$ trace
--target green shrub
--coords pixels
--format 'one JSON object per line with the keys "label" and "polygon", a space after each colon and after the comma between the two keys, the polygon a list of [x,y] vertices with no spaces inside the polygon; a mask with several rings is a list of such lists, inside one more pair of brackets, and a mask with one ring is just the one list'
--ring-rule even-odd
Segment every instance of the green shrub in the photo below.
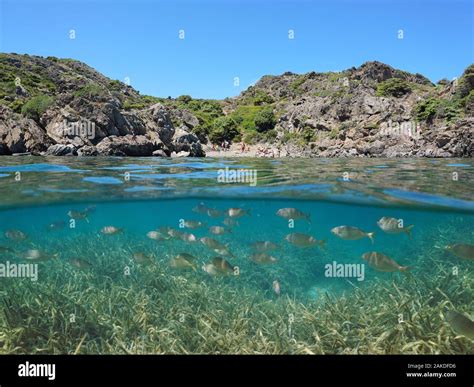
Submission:
{"label": "green shrub", "polygon": [[289,85],[289,89],[296,93],[300,93],[301,92],[300,88],[305,81],[307,80],[305,76],[304,75],[300,75]]}
{"label": "green shrub", "polygon": [[36,121],[38,121],[42,114],[52,105],[54,101],[52,97],[45,95],[40,95],[31,98],[22,106],[21,111],[23,115]]}
{"label": "green shrub", "polygon": [[335,128],[332,128],[328,135],[330,139],[334,139],[338,138],[339,134],[341,130],[341,128],[333,127]]}
{"label": "green shrub", "polygon": [[276,130],[272,129],[264,133],[263,136],[264,141],[271,142],[272,142],[275,140],[276,140],[278,134]]}
{"label": "green shrub", "polygon": [[246,144],[253,145],[259,142],[260,138],[259,134],[256,132],[248,132],[243,135],[242,139]]}
{"label": "green shrub", "polygon": [[308,126],[305,126],[300,134],[300,137],[305,141],[303,142],[308,143],[315,140],[315,133],[314,129]]}
{"label": "green shrub", "polygon": [[304,147],[309,143],[315,140],[316,134],[313,128],[308,127],[304,127],[301,131],[297,132],[285,132],[282,138],[282,143],[293,143],[300,147]]}
{"label": "green shrub", "polygon": [[438,118],[444,118],[449,122],[455,121],[455,120],[461,116],[461,111],[459,105],[457,101],[445,100],[441,100],[438,107],[436,114]]}
{"label": "green shrub", "polygon": [[474,90],[471,90],[468,96],[464,98],[463,103],[464,108],[466,112],[472,114],[474,111]]}
{"label": "green shrub", "polygon": [[216,143],[218,144],[225,140],[232,141],[239,133],[237,126],[237,124],[232,117],[226,116],[224,117],[220,117],[215,120],[209,137],[212,143]]}
{"label": "green shrub", "polygon": [[192,131],[199,139],[202,143],[207,144],[207,138],[211,132],[212,128],[212,126],[207,123],[204,123],[204,122],[199,124],[192,129]]}
{"label": "green shrub", "polygon": [[266,107],[259,106],[247,105],[237,106],[237,109],[233,111],[230,115],[237,124],[241,132],[253,131],[257,130],[256,129],[255,120],[257,114]]}
{"label": "green shrub", "polygon": [[109,83],[109,88],[112,90],[116,91],[120,91],[122,89],[123,85],[119,80],[111,80]]}
{"label": "green shrub", "polygon": [[257,89],[254,93],[253,100],[253,104],[256,106],[260,106],[264,104],[270,104],[274,102],[274,99],[268,94],[262,90],[261,89]]}
{"label": "green shrub", "polygon": [[446,119],[449,123],[460,117],[462,115],[460,102],[456,100],[442,99],[432,97],[428,99],[420,102],[415,106],[414,111],[415,116],[418,121],[422,121],[431,122],[436,118],[441,119]]}
{"label": "green shrub", "polygon": [[194,113],[199,115],[200,114],[209,118],[216,118],[223,115],[222,107],[218,101],[210,100],[192,100],[186,103],[186,108],[190,110]]}
{"label": "green shrub", "polygon": [[105,95],[105,90],[98,84],[94,83],[90,83],[85,86],[74,92],[74,96],[78,97],[82,97],[90,99],[103,96]]}
{"label": "green shrub", "polygon": [[415,106],[414,110],[415,116],[418,121],[432,121],[436,114],[439,104],[439,100],[434,98],[430,98],[420,102]]}
{"label": "green shrub", "polygon": [[178,97],[177,100],[178,101],[182,103],[187,104],[192,101],[192,97],[188,95],[182,95]]}
{"label": "green shrub", "polygon": [[274,128],[274,127],[276,123],[275,117],[273,113],[273,109],[271,108],[265,108],[257,113],[254,120],[257,132],[266,132]]}
{"label": "green shrub", "polygon": [[143,96],[141,96],[140,99],[146,106],[150,106],[159,102],[161,102],[159,98],[153,96],[145,95]]}
{"label": "green shrub", "polygon": [[411,92],[411,87],[408,82],[398,78],[391,78],[378,84],[376,94],[378,96],[382,96],[386,97],[391,96],[399,98],[400,97]]}
{"label": "green shrub", "polygon": [[19,113],[21,112],[21,110],[25,103],[25,100],[23,99],[16,99],[10,103],[9,106],[14,112]]}
{"label": "green shrub", "polygon": [[474,88],[474,63],[466,69],[461,77],[458,82],[455,93],[455,98],[461,99],[467,97]]}
{"label": "green shrub", "polygon": [[138,110],[143,109],[148,106],[147,105],[144,101],[129,100],[125,100],[125,101],[123,104],[123,109],[127,110],[136,109]]}

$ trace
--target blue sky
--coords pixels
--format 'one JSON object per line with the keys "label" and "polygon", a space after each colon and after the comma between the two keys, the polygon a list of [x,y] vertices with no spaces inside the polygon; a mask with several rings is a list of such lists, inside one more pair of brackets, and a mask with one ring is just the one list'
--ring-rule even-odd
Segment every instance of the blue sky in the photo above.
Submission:
{"label": "blue sky", "polygon": [[[123,80],[128,77],[132,85],[143,94],[175,97],[186,93],[198,98],[220,98],[237,95],[265,74],[280,74],[286,71],[301,73],[312,71],[335,71],[361,65],[365,61],[378,60],[407,71],[422,73],[433,81],[459,76],[468,65],[474,62],[473,0],[381,0],[361,1],[339,0],[334,1],[232,0],[185,0],[149,1],[73,0],[51,1],[0,0],[0,51],[73,58],[85,62],[111,78]],[[294,39],[287,38],[289,29],[294,30]],[[75,39],[69,39],[69,31],[75,30]],[[185,39],[179,39],[179,30],[184,30]],[[234,86],[234,77],[239,77],[240,85]],[[403,30],[403,39],[398,39],[398,30]]]}

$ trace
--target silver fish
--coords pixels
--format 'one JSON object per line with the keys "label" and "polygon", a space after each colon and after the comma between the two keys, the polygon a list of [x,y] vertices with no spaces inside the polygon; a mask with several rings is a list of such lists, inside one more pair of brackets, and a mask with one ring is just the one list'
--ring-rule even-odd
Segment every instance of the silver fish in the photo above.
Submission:
{"label": "silver fish", "polygon": [[19,230],[15,230],[11,229],[13,230],[6,230],[4,234],[6,238],[17,241],[24,240],[28,238],[27,234]]}
{"label": "silver fish", "polygon": [[305,234],[299,233],[291,233],[286,236],[285,239],[289,242],[298,247],[310,247],[318,245],[321,249],[322,248],[324,247],[326,242],[323,240],[318,240],[311,236]]}
{"label": "silver fish", "polygon": [[255,253],[251,255],[250,254],[250,259],[254,262],[258,264],[270,264],[277,263],[278,261],[276,258],[266,253]]}
{"label": "silver fish", "polygon": [[196,229],[204,226],[205,224],[202,222],[198,221],[186,220],[188,221],[184,221],[183,224],[185,228],[194,229]]}
{"label": "silver fish", "polygon": [[457,256],[457,257],[469,260],[474,260],[474,245],[469,244],[465,244],[457,243],[455,244],[448,245],[444,248],[450,252]]}
{"label": "silver fish", "polygon": [[383,272],[395,272],[399,271],[401,272],[405,272],[411,268],[408,266],[401,266],[395,261],[389,257],[381,253],[377,252],[367,252],[362,255],[362,257],[367,263],[368,261],[369,266],[376,270]]}
{"label": "silver fish", "polygon": [[276,215],[277,215],[284,218],[288,220],[292,219],[295,220],[304,219],[310,223],[311,223],[310,214],[305,213],[295,208],[282,208],[277,211]]}
{"label": "silver fish", "polygon": [[252,242],[251,246],[253,249],[259,252],[263,252],[273,250],[277,248],[278,247],[275,243],[268,241],[258,241],[253,243]]}
{"label": "silver fish", "polygon": [[203,202],[201,202],[192,209],[193,212],[200,214],[207,214],[207,212],[209,208],[206,206],[205,206]]}
{"label": "silver fish", "polygon": [[246,215],[249,215],[250,217],[250,210],[246,210],[241,208],[229,208],[227,211],[227,216],[231,218],[240,218]]}
{"label": "silver fish", "polygon": [[356,227],[348,226],[339,226],[332,229],[331,232],[342,239],[347,240],[358,240],[367,237],[374,243],[374,232],[370,232],[368,233]]}
{"label": "silver fish", "polygon": [[231,233],[231,230],[220,226],[211,226],[209,229],[210,233],[214,234],[215,235],[222,235],[226,233]]}
{"label": "silver fish", "polygon": [[233,255],[229,250],[227,246],[212,238],[204,237],[200,239],[200,240],[204,245],[212,250],[218,254],[226,256],[233,256]]}
{"label": "silver fish", "polygon": [[108,235],[114,235],[122,232],[123,230],[123,229],[115,227],[116,226],[105,226],[107,227],[103,227],[100,232],[103,234]]}
{"label": "silver fish", "polygon": [[401,227],[401,223],[399,219],[394,218],[390,217],[383,217],[377,221],[377,224],[385,233],[392,234],[406,233],[410,238],[411,240],[412,236],[411,231],[414,226],[415,225],[410,225],[406,227]]}
{"label": "silver fish", "polygon": [[47,260],[56,259],[59,257],[59,253],[53,254],[49,254],[39,250],[35,249],[30,249],[32,250],[28,250],[22,254],[23,258],[27,260],[38,262],[47,261]]}
{"label": "silver fish", "polygon": [[209,217],[216,218],[223,216],[225,214],[221,211],[216,209],[209,208],[206,213]]}
{"label": "silver fish", "polygon": [[236,220],[232,218],[226,218],[223,220],[223,224],[229,227],[239,226],[239,222]]}

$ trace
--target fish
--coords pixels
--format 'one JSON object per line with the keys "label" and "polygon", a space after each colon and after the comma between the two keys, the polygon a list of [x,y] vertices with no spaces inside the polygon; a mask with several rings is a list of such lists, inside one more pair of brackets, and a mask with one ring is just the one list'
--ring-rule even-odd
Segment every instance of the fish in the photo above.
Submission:
{"label": "fish", "polygon": [[214,257],[211,261],[212,264],[220,271],[227,274],[234,274],[234,266],[229,263],[228,261],[221,257]]}
{"label": "fish", "polygon": [[268,241],[259,241],[252,243],[250,246],[255,250],[259,252],[264,252],[276,249],[278,247],[275,243]]}
{"label": "fish", "polygon": [[377,221],[377,224],[385,233],[390,234],[398,234],[403,232],[407,234],[408,235],[411,240],[412,236],[411,231],[414,226],[415,225],[410,225],[406,227],[400,227],[400,220],[395,218],[389,217],[383,217]]}
{"label": "fish", "polygon": [[0,246],[0,253],[13,253],[14,251],[14,250],[8,247],[2,246]]}
{"label": "fish", "polygon": [[311,223],[310,214],[305,213],[295,208],[280,208],[276,213],[276,215],[286,219],[288,220],[292,219],[295,220],[304,219],[310,223]]}
{"label": "fish", "polygon": [[209,217],[216,218],[220,217],[224,215],[223,211],[215,209],[210,208],[208,209],[207,209],[206,213]]}
{"label": "fish", "polygon": [[205,225],[203,222],[197,221],[188,220],[183,222],[184,227],[191,229],[196,229],[204,226]]}
{"label": "fish", "polygon": [[16,230],[12,229],[11,230],[7,230],[4,234],[6,238],[17,241],[24,240],[28,238],[27,234],[19,230]]}
{"label": "fish", "polygon": [[446,319],[454,331],[458,332],[457,333],[467,337],[467,338],[474,339],[474,323],[471,319],[464,315],[458,312],[453,310],[449,310],[446,315]]}
{"label": "fish", "polygon": [[445,249],[460,258],[471,260],[473,260],[474,258],[474,245],[468,244],[457,243],[455,244],[451,244],[446,246]]}
{"label": "fish", "polygon": [[103,234],[108,235],[114,235],[122,232],[123,230],[122,228],[118,228],[113,226],[106,226],[102,228],[100,232]]}
{"label": "fish", "polygon": [[30,249],[32,250],[27,250],[26,252],[22,253],[22,257],[27,260],[39,262],[46,261],[59,258],[59,254],[58,253],[54,254],[49,254],[39,250],[35,249]]}
{"label": "fish", "polygon": [[369,265],[369,266],[378,271],[385,272],[398,272],[396,271],[405,272],[411,268],[408,266],[401,266],[395,261],[389,257],[379,252],[371,251],[373,252],[367,252],[362,255],[362,257]]}
{"label": "fish", "polygon": [[169,263],[170,267],[174,268],[175,269],[191,269],[196,272],[196,264],[193,262],[194,258],[193,256],[183,253],[185,254],[179,254],[171,259]]}
{"label": "fish", "polygon": [[231,218],[240,218],[246,215],[249,215],[250,217],[250,210],[246,210],[241,208],[229,208],[227,211],[227,216]]}
{"label": "fish", "polygon": [[54,222],[50,224],[49,224],[47,228],[50,230],[59,230],[64,228],[66,224],[65,221],[56,221],[58,222]]}
{"label": "fish", "polygon": [[231,230],[220,226],[211,226],[209,229],[210,233],[214,234],[215,235],[222,235],[226,233],[231,233]]}
{"label": "fish", "polygon": [[227,255],[233,256],[233,255],[229,250],[227,246],[216,240],[212,238],[204,237],[200,239],[201,243],[215,252],[220,255],[229,256]]}
{"label": "fish", "polygon": [[311,236],[305,234],[299,233],[289,233],[285,238],[288,242],[298,247],[311,247],[316,245],[320,247],[320,248],[324,248],[326,241],[324,240],[318,240]]}
{"label": "fish", "polygon": [[223,224],[229,227],[239,226],[239,222],[236,220],[232,218],[226,218],[223,220]]}
{"label": "fish", "polygon": [[372,244],[374,243],[374,232],[366,232],[356,227],[348,226],[339,226],[332,229],[331,232],[342,239],[347,240],[358,240],[367,237],[371,240]]}
{"label": "fish", "polygon": [[89,262],[83,259],[78,258],[74,258],[69,260],[69,263],[73,266],[77,268],[82,270],[86,270],[92,268],[93,265]]}
{"label": "fish", "polygon": [[210,209],[202,202],[201,202],[192,209],[192,213],[193,212],[200,214],[207,214],[207,211]]}
{"label": "fish", "polygon": [[210,262],[206,264],[202,267],[205,272],[212,276],[221,275],[233,275],[234,273],[234,266],[233,266],[227,261],[223,258],[219,257],[214,257]]}
{"label": "fish", "polygon": [[71,210],[67,214],[69,217],[75,220],[86,220],[88,223],[88,216],[89,212],[83,211],[84,212]]}
{"label": "fish", "polygon": [[192,243],[197,241],[197,239],[195,235],[191,233],[182,232],[180,236],[179,237],[182,241]]}
{"label": "fish", "polygon": [[164,234],[159,231],[156,231],[152,230],[154,231],[149,231],[146,235],[148,238],[153,240],[160,241],[168,240],[171,237],[167,234]]}
{"label": "fish", "polygon": [[173,229],[172,228],[168,231],[168,235],[172,238],[179,239],[181,239],[184,232],[183,232],[179,230]]}
{"label": "fish", "polygon": [[193,262],[191,261],[196,261],[197,259],[196,257],[190,254],[186,253],[181,253],[177,255],[177,257],[188,260],[188,261]]}
{"label": "fish", "polygon": [[95,212],[97,206],[95,205],[91,205],[87,206],[84,210],[84,213],[89,213],[87,214]]}
{"label": "fish", "polygon": [[144,264],[144,265],[153,263],[153,257],[142,252],[135,252],[137,253],[133,253],[133,258],[136,263],[140,264]]}
{"label": "fish", "polygon": [[172,229],[173,231],[173,228],[168,226],[163,226],[159,228],[158,231],[159,232],[162,234],[164,234],[168,236],[169,236],[169,233]]}
{"label": "fish", "polygon": [[268,254],[264,253],[255,253],[250,255],[250,259],[254,262],[258,264],[273,264],[278,262],[278,260],[274,257]]}
{"label": "fish", "polygon": [[280,296],[281,292],[281,288],[280,284],[278,280],[274,280],[272,284],[272,288],[274,292],[277,296]]}

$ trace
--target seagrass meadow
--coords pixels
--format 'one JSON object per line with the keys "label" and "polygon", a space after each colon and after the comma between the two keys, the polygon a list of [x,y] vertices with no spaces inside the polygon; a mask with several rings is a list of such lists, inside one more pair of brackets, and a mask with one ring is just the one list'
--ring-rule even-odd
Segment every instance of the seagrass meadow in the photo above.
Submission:
{"label": "seagrass meadow", "polygon": [[[272,161],[232,160],[181,161],[152,159],[104,159],[99,162],[33,158],[16,165],[11,158],[0,167],[2,202],[0,213],[0,265],[37,264],[37,279],[4,274],[0,280],[0,354],[473,354],[472,331],[452,323],[448,313],[456,312],[472,320],[474,287],[473,262],[469,252],[458,254],[450,247],[458,243],[468,247],[474,242],[471,180],[473,168],[469,162],[452,167],[453,162],[365,160],[352,165],[353,181],[339,179],[347,165],[339,161],[325,161],[324,174],[304,164],[314,161],[286,160],[276,167]],[[214,181],[218,170],[226,166],[258,170],[258,184],[254,187],[236,184],[219,185]],[[331,230],[346,224],[374,235],[353,240],[339,237]],[[368,252],[382,252],[399,269],[388,272],[363,257]],[[383,216],[404,220],[404,232],[390,233],[379,224]],[[326,267],[334,264],[361,268],[363,272],[347,271],[331,274]],[[450,177],[454,167],[461,180],[439,184],[444,173]],[[23,180],[14,186],[10,181],[20,169]],[[257,253],[258,241],[274,248]],[[280,215],[293,208],[292,220]]]}

